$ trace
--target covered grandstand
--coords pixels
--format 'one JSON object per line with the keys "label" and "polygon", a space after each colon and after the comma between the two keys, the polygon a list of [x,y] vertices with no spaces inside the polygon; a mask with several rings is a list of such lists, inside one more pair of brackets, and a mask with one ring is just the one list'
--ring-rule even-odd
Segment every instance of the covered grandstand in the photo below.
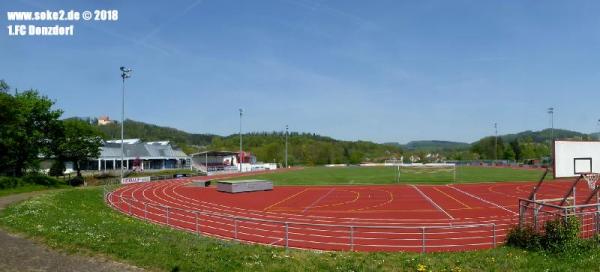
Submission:
{"label": "covered grandstand", "polygon": [[195,153],[191,155],[192,159],[193,167],[208,174],[217,174],[242,171],[243,172],[262,170],[272,170],[277,168],[277,165],[273,163],[257,163],[257,158],[249,152],[243,152],[240,161],[240,152],[224,151],[206,151],[204,152]]}
{"label": "covered grandstand", "polygon": [[[138,171],[151,170],[176,169],[191,169],[192,165],[190,157],[181,150],[173,145],[168,141],[143,142],[139,139],[125,139],[123,143],[124,155],[124,163],[125,169]],[[96,159],[81,163],[82,170],[88,170],[107,171],[120,169],[121,155],[121,147],[120,140],[106,141],[101,148],[100,156]]]}

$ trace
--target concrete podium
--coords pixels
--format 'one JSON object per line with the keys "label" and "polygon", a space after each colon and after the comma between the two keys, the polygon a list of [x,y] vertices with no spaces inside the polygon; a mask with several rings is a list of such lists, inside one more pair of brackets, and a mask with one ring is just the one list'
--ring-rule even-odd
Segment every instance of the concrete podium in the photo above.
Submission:
{"label": "concrete podium", "polygon": [[263,180],[249,179],[251,180],[226,180],[217,182],[217,191],[223,192],[234,193],[247,192],[273,190],[273,184],[271,181]]}

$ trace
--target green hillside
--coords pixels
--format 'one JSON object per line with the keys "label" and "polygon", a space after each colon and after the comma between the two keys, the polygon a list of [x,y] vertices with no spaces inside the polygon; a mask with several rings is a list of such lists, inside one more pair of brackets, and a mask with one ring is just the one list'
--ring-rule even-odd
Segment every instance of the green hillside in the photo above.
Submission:
{"label": "green hillside", "polygon": [[[353,142],[336,140],[332,138],[310,133],[302,133],[292,132],[289,136],[288,161],[289,165],[317,165],[337,163],[359,163],[365,161],[381,161],[391,157],[399,157],[402,152],[401,148],[364,141]],[[239,135],[222,136],[207,134],[197,134],[189,133],[173,128],[159,126],[126,119],[124,133],[126,138],[139,138],[145,141],[164,140],[170,140],[180,147],[187,153],[193,153],[204,150],[239,150]],[[262,161],[269,162],[283,163],[285,155],[285,135],[281,132],[261,132],[243,134],[244,144],[244,149],[254,154]],[[120,139],[120,124],[115,123],[96,127],[105,135],[105,139]],[[95,120],[81,118],[93,123]]]}
{"label": "green hillside", "polygon": [[399,146],[404,149],[409,150],[429,151],[427,152],[435,151],[450,150],[467,149],[470,147],[470,143],[448,141],[434,140],[423,140],[419,141],[412,141],[408,143],[403,145],[396,143],[389,143],[387,144]]}
{"label": "green hillside", "polygon": [[553,131],[550,129],[545,129],[540,131],[525,131],[514,134],[508,134],[500,136],[504,141],[509,142],[515,140],[524,140],[526,139],[536,143],[540,143],[549,142],[552,137],[555,139],[571,139],[584,140],[589,139],[590,135],[578,132],[568,130],[560,129],[554,129]]}
{"label": "green hillside", "polygon": [[[366,161],[375,162],[380,162],[391,157],[399,157],[402,153],[402,148],[365,141],[342,141],[310,133],[299,133],[293,132],[289,134],[288,161],[291,165],[296,164],[314,165],[331,164],[350,163],[355,164]],[[249,151],[256,155],[260,159],[266,162],[284,162],[285,136],[282,132],[264,132],[262,133],[251,133],[243,135],[244,149]],[[226,137],[214,137],[210,148],[218,150],[235,150],[239,149],[239,135],[231,135]]]}
{"label": "green hillside", "polygon": [[[200,147],[210,145],[212,138],[216,135],[206,134],[199,134],[189,133],[173,128],[160,126],[127,119],[124,123],[124,138],[138,138],[146,141],[169,140],[171,141],[181,148],[187,153],[197,152]],[[119,123],[114,123],[112,124],[95,126],[105,135],[105,139],[120,139],[121,127]],[[95,120],[90,120],[93,124]]]}
{"label": "green hillside", "polygon": [[[381,162],[386,159],[413,156],[424,158],[427,154],[432,152],[440,154],[441,158],[456,160],[501,159],[521,161],[541,160],[550,156],[551,149],[549,144],[552,137],[552,132],[549,128],[539,131],[525,131],[513,134],[500,135],[497,142],[493,136],[488,136],[472,143],[457,142],[437,140],[413,141],[403,145],[398,143],[390,143],[380,144],[367,141],[343,141],[312,133],[291,132],[289,138],[288,161],[290,165],[315,165],[349,163],[354,164],[362,162]],[[173,128],[159,126],[131,120],[125,120],[125,138],[139,138],[145,141],[164,140],[170,140],[187,153],[193,153],[205,150],[229,150],[234,151],[239,149],[239,135],[235,134],[227,136],[189,133]],[[244,134],[244,149],[256,155],[261,161],[268,162],[284,163],[285,151],[285,135],[281,132],[256,132]],[[554,139],[575,139],[582,140],[594,139],[591,135],[578,132],[560,129],[554,129]],[[104,135],[106,139],[116,139],[120,137],[120,124],[116,123],[97,127]],[[88,118],[81,118],[94,124],[96,120]],[[427,162],[425,158],[420,161]]]}

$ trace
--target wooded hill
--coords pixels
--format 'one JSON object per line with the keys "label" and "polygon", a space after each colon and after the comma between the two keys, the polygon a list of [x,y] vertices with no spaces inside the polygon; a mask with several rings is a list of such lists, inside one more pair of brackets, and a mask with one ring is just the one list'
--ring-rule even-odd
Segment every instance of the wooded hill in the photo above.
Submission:
{"label": "wooded hill", "polygon": [[[399,157],[402,152],[401,148],[364,141],[342,141],[316,134],[291,132],[289,136],[288,147],[288,160],[289,164],[317,165],[339,163],[359,163],[363,161],[381,161],[391,157]],[[139,138],[145,141],[170,140],[187,153],[193,153],[205,150],[225,150],[234,151],[239,150],[239,135],[221,136],[209,134],[198,134],[188,133],[177,129],[148,124],[127,119],[124,124],[125,138]],[[244,150],[253,153],[262,161],[269,162],[283,163],[285,155],[285,134],[280,132],[243,133]],[[105,135],[105,139],[120,139],[120,124],[114,123],[106,125],[98,125],[97,128]],[[91,123],[95,123],[95,119],[83,118]]]}
{"label": "wooded hill", "polygon": [[[311,133],[291,132],[289,136],[288,160],[290,164],[316,165],[338,163],[380,162],[386,159],[405,157],[415,154],[420,158],[431,152],[440,153],[444,158],[459,160],[492,159],[505,159],[521,161],[548,157],[551,151],[550,142],[553,134],[555,139],[574,139],[585,140],[592,139],[591,135],[578,132],[560,129],[546,129],[539,131],[526,131],[513,134],[499,135],[497,145],[494,136],[488,136],[472,143],[444,141],[412,141],[407,144],[389,143],[381,144],[365,141],[343,141]],[[169,140],[179,146],[187,153],[193,153],[205,150],[227,150],[234,151],[239,149],[239,135],[235,134],[227,136],[188,133],[174,128],[164,127],[131,120],[125,120],[125,138],[139,138],[145,141],[164,140]],[[285,136],[283,132],[259,132],[243,134],[244,150],[254,153],[261,161],[283,163],[285,154]],[[97,127],[104,135],[106,139],[118,139],[120,135],[120,124],[116,123]],[[95,120],[87,119],[90,123],[95,123]]]}

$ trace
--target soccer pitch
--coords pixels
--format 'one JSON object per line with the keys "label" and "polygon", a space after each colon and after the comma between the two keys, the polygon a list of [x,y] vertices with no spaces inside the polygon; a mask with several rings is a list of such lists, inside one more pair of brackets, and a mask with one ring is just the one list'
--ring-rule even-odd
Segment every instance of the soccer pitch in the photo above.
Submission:
{"label": "soccer pitch", "polygon": [[[397,184],[397,167],[308,167],[303,169],[284,172],[269,173],[253,176],[253,178],[271,180],[276,185],[353,185],[376,184]],[[511,181],[538,181],[544,171],[540,170],[516,169],[506,168],[497,168],[475,167],[463,166],[465,167],[456,167],[456,183],[496,182]],[[401,172],[399,183],[406,184],[446,184],[453,183],[453,172],[418,173],[406,172]],[[247,179],[242,177],[237,179]]]}

